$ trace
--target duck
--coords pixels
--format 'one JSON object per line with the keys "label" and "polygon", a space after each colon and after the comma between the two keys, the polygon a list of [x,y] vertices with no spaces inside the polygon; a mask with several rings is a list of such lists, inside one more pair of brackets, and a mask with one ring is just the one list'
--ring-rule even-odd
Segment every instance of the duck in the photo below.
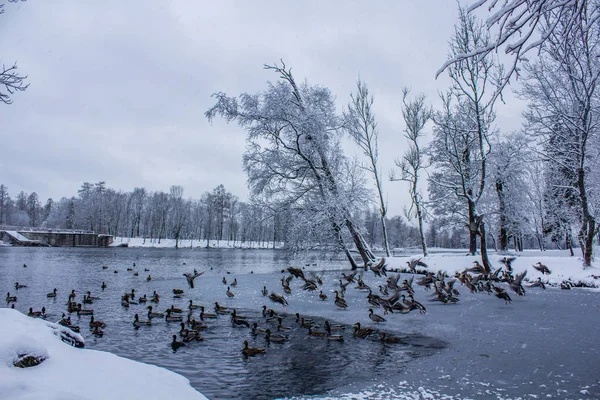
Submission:
{"label": "duck", "polygon": [[231,287],[237,287],[238,284],[237,279],[238,278],[234,278],[234,280],[231,284]]}
{"label": "duck", "polygon": [[170,312],[175,314],[176,313],[181,314],[179,313],[183,313],[183,310],[179,308],[175,308],[174,305],[172,305],[169,310],[170,310]]}
{"label": "duck", "polygon": [[279,316],[278,321],[277,330],[281,332],[287,332],[291,330],[292,330],[292,328],[288,326],[284,326],[283,323],[283,318]]}
{"label": "duck", "polygon": [[87,291],[87,297],[92,300],[97,300],[100,298],[92,296],[91,297],[91,292],[89,291]]}
{"label": "duck", "polygon": [[165,320],[168,322],[182,322],[183,318],[182,316],[172,316],[171,314],[171,310],[167,308],[166,313]]}
{"label": "duck", "polygon": [[199,331],[203,330],[208,329],[208,325],[203,324],[199,322],[194,319],[190,320],[188,318],[188,323],[191,327],[193,330],[197,330]]}
{"label": "duck", "polygon": [[263,286],[263,288],[261,292],[264,298],[265,297],[268,295],[268,291],[266,287],[267,286]]}
{"label": "duck", "polygon": [[117,274],[118,272],[118,270],[114,270],[114,274]]}
{"label": "duck", "polygon": [[386,319],[374,313],[372,308],[370,308],[369,311],[369,317],[372,321],[377,323],[386,322]]}
{"label": "duck", "polygon": [[128,308],[130,305],[129,297],[127,293],[125,296],[122,296],[121,301],[121,305],[124,307]]}
{"label": "duck", "polygon": [[172,291],[174,295],[180,295],[184,294],[184,290],[180,289],[173,289]]}
{"label": "duck", "polygon": [[134,319],[133,325],[136,329],[142,326],[150,326],[151,324],[151,320],[143,321],[139,320],[139,318],[138,314],[135,314]]}
{"label": "duck", "polygon": [[195,335],[199,334],[199,330],[193,329],[189,329],[185,327],[185,323],[181,322],[180,326],[180,330],[179,332],[181,336]]}
{"label": "duck", "polygon": [[335,330],[333,331],[344,330],[345,328],[345,326],[341,324],[334,324],[328,323],[330,322],[326,320],[324,324],[326,330]]}
{"label": "duck", "polygon": [[84,293],[83,300],[83,304],[93,304],[93,300],[86,295]]}
{"label": "duck", "polygon": [[23,285],[18,283],[17,281],[15,284],[15,288],[16,290],[24,288],[27,288],[27,285]]}
{"label": "duck", "polygon": [[403,343],[403,341],[401,338],[394,336],[387,335],[385,332],[381,332],[380,335],[380,340],[381,342],[390,344]]}
{"label": "duck", "polygon": [[231,321],[233,326],[236,327],[245,327],[249,328],[250,326],[249,322],[241,318],[233,316],[232,314]]}
{"label": "duck", "polygon": [[332,335],[331,330],[332,332],[332,325],[329,324],[328,321],[325,321],[325,327],[327,334],[327,340],[334,341],[343,341],[343,336],[341,335]]}
{"label": "duck", "polygon": [[151,271],[147,268],[144,268],[145,273],[146,272],[147,272]]}
{"label": "duck", "polygon": [[174,352],[175,352],[181,347],[185,346],[185,343],[178,341],[177,340],[177,336],[175,335],[173,335],[173,339],[171,343],[171,346]]}
{"label": "duck", "polygon": [[340,297],[338,291],[334,291],[336,295],[336,298],[334,302],[336,306],[340,308],[345,309],[349,306],[348,305],[346,301],[343,297]]}
{"label": "duck", "polygon": [[328,334],[325,332],[319,331],[315,331],[311,330],[314,328],[311,326],[309,326],[308,329],[308,335],[313,337],[317,337],[321,338],[326,336]]}
{"label": "duck", "polygon": [[201,311],[200,316],[201,320],[208,319],[216,319],[217,317],[217,315],[216,314],[206,313],[205,310],[204,306],[201,306],[200,309]]}
{"label": "duck", "polygon": [[274,302],[281,304],[284,306],[287,306],[288,304],[287,300],[283,297],[285,296],[272,292],[271,293],[268,298]]}
{"label": "duck", "polygon": [[164,313],[157,312],[153,312],[153,307],[151,306],[149,306],[147,307],[148,311],[148,315],[147,313],[148,319],[156,318],[160,318],[164,317]]}
{"label": "duck", "polygon": [[374,333],[374,330],[370,328],[361,328],[361,326],[360,322],[357,322],[353,327],[354,331],[353,333],[355,337],[361,338],[363,339],[369,336],[373,333]]}
{"label": "duck", "polygon": [[265,338],[268,344],[269,343],[281,343],[285,342],[288,338],[286,335],[280,334],[274,334],[269,330],[271,329],[266,329],[265,332]]}
{"label": "duck", "polygon": [[531,287],[540,287],[545,290],[546,288],[544,282],[543,283],[540,277],[538,277],[537,281],[536,281],[528,286]]}
{"label": "duck", "polygon": [[101,328],[105,328],[106,326],[106,325],[103,321],[97,320],[95,320],[93,315],[92,315],[90,320],[89,327],[92,328],[98,327]]}
{"label": "duck", "polygon": [[133,276],[139,276],[139,271],[138,273],[137,271],[133,273]]}
{"label": "duck", "polygon": [[56,298],[57,296],[57,288],[54,288],[53,291],[47,294],[47,298]]}
{"label": "duck", "polygon": [[229,314],[233,311],[229,308],[224,306],[219,305],[219,303],[217,302],[215,302],[215,307],[214,307],[216,314],[225,315],[225,314]]}
{"label": "duck", "polygon": [[130,298],[130,300],[135,300],[135,289],[132,288],[129,296]]}
{"label": "duck", "polygon": [[188,308],[190,310],[200,309],[201,306],[199,305],[193,304],[193,302],[190,298]]}
{"label": "duck", "polygon": [[226,295],[230,298],[236,297],[235,296],[235,294],[231,291],[229,285],[226,292]]}
{"label": "duck", "polygon": [[43,306],[41,311],[32,311],[34,310],[30,307],[27,315],[31,317],[38,318],[46,318],[46,315],[45,310],[46,312],[45,306],[44,308]]}
{"label": "duck", "polygon": [[192,290],[194,287],[194,280],[198,277],[205,273],[207,271],[199,272],[195,269],[194,269],[192,273],[184,273],[183,276],[185,276],[189,286]]}
{"label": "duck", "polygon": [[138,298],[138,303],[141,304],[145,304],[147,301],[148,300],[146,294],[144,294],[144,295]]}
{"label": "duck", "polygon": [[105,290],[107,288],[107,284],[103,281],[101,287],[102,290]]}
{"label": "duck", "polygon": [[81,307],[81,303],[78,303],[78,307],[77,314],[80,315],[93,315],[94,312],[93,309],[84,309]]}
{"label": "duck", "polygon": [[106,266],[102,266],[102,269],[106,270],[107,268],[108,270],[108,266],[104,265]]}
{"label": "duck", "polygon": [[23,266],[25,268],[27,268],[27,264],[24,263]]}
{"label": "duck", "polygon": [[265,334],[267,330],[268,329],[260,328],[257,323],[256,322],[252,324],[252,329],[251,331],[253,335],[261,334]]}
{"label": "duck", "polygon": [[10,294],[8,291],[6,298],[6,300],[7,304],[12,302],[16,302],[17,301],[17,297],[15,296],[10,296]]}
{"label": "duck", "polygon": [[543,265],[541,262],[537,262],[537,263],[533,265],[534,268],[543,274],[547,274],[550,275],[551,273],[547,266]]}
{"label": "duck", "polygon": [[146,281],[151,281],[152,279],[151,275],[148,275],[147,279],[146,277]]}
{"label": "duck", "polygon": [[263,348],[259,348],[249,347],[249,345],[248,340],[244,341],[244,348],[242,349],[242,353],[245,357],[254,356],[265,353],[265,349]]}
{"label": "duck", "polygon": [[222,280],[222,283],[225,285],[227,285],[227,280],[225,276],[224,276]]}
{"label": "duck", "polygon": [[323,301],[327,300],[328,296],[322,292],[322,289],[319,293],[319,298]]}
{"label": "duck", "polygon": [[99,338],[103,337],[104,332],[98,327],[95,327],[92,333],[95,337]]}

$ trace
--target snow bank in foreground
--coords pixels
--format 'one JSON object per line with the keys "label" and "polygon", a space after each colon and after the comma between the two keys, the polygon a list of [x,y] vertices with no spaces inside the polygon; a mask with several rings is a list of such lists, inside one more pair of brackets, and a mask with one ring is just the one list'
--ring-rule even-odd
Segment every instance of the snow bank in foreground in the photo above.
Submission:
{"label": "snow bank in foreground", "polygon": [[[159,239],[139,238],[115,237],[111,246],[116,247],[124,246],[131,247],[162,248],[175,248],[176,243],[175,239],[161,239],[159,244]],[[233,248],[256,249],[270,249],[283,247],[283,242],[275,242],[275,247],[273,242],[265,242],[245,241],[247,242],[220,240],[222,241],[210,240],[210,248]],[[187,240],[179,240],[178,244],[179,248],[203,248],[207,247],[207,240]]]}
{"label": "snow bank in foreground", "polygon": [[[600,281],[595,277],[600,277],[600,268],[596,267],[582,268],[582,257],[563,255],[567,252],[553,251],[542,252],[535,250],[519,253],[512,263],[515,275],[527,270],[526,278],[531,282],[541,278],[543,282],[558,285],[564,281],[575,283],[580,282],[599,287]],[[423,257],[417,253],[412,256],[388,258],[388,269],[400,269],[407,268],[407,261],[419,258],[428,265],[427,270],[432,272],[443,271],[449,275],[453,275],[473,266],[473,261],[481,261],[481,256],[467,256],[455,253],[440,253]],[[503,265],[498,261],[505,256],[492,253],[488,256],[494,269]],[[540,262],[548,267],[551,271],[551,275],[544,275],[535,269],[532,264]]]}
{"label": "snow bank in foreground", "polygon": [[[0,399],[22,400],[39,399],[51,400],[136,399],[193,399],[206,400],[204,396],[191,387],[188,380],[182,376],[162,368],[129,360],[106,352],[74,348],[62,342],[55,332],[45,321],[28,317],[15,310],[9,309],[0,309]],[[13,363],[19,355],[26,352],[38,356],[48,357],[40,365],[28,368],[15,368]]]}

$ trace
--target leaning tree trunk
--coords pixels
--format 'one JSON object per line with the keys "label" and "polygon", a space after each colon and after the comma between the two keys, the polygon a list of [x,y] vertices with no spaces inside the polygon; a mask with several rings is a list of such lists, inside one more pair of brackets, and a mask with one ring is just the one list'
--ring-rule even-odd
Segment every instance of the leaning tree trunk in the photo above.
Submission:
{"label": "leaning tree trunk", "polygon": [[487,244],[485,224],[484,217],[483,215],[477,217],[477,223],[479,230],[481,249],[482,264],[487,270],[491,271],[492,267],[488,257],[487,250]]}
{"label": "leaning tree trunk", "polygon": [[345,223],[352,236],[355,245],[363,261],[365,268],[369,262],[375,261],[375,257],[367,243],[362,235],[356,228],[353,223],[349,218],[345,218]]}
{"label": "leaning tree trunk", "polygon": [[351,265],[351,269],[354,270],[358,269],[358,265],[357,265],[344,240],[341,233],[341,229],[339,225],[337,223],[333,222],[333,228],[336,233],[337,237],[338,243],[344,252],[347,258]]}

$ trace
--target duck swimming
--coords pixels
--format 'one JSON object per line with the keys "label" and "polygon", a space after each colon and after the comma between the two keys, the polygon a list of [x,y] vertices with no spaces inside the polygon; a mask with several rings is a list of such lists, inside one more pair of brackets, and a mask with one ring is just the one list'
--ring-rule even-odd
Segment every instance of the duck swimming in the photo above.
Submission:
{"label": "duck swimming", "polygon": [[171,343],[171,346],[174,352],[175,352],[181,347],[185,346],[185,344],[183,342],[177,341],[177,336],[175,335],[173,335],[173,339]]}
{"label": "duck swimming", "polygon": [[10,294],[8,291],[6,298],[6,300],[7,304],[12,302],[16,302],[17,301],[17,297],[15,296],[10,296]]}
{"label": "duck swimming", "polygon": [[242,349],[242,353],[245,357],[254,356],[265,353],[265,349],[263,348],[257,348],[249,347],[249,345],[248,340],[244,341],[244,348]]}
{"label": "duck swimming", "polygon": [[48,293],[47,296],[49,298],[56,298],[57,296],[57,290],[55,287],[52,292]]}

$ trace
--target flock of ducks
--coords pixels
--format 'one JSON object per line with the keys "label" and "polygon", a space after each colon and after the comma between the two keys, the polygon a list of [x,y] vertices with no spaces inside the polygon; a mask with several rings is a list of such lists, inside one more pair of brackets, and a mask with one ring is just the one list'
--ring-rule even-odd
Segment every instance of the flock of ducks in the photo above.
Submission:
{"label": "flock of ducks", "polygon": [[[142,306],[135,314],[131,323],[134,330],[153,326],[153,320],[161,319],[178,327],[178,332],[172,335],[171,346],[174,352],[192,342],[205,341],[204,333],[211,328],[211,322],[218,319],[229,318],[232,328],[248,329],[253,337],[262,336],[267,344],[273,343],[280,344],[288,341],[291,330],[306,330],[307,336],[334,341],[343,342],[345,326],[325,321],[322,328],[313,320],[296,313],[294,327],[285,326],[284,321],[291,316],[285,313],[279,313],[263,304],[261,317],[252,319],[243,316],[234,308],[214,303],[214,312],[208,311],[205,306],[196,304],[190,299],[186,308],[178,308],[172,305],[163,312],[155,311],[162,298],[155,290],[151,296],[137,296],[136,289],[121,295],[121,307]],[[426,307],[414,298],[414,277],[401,281],[400,273],[393,274],[387,270],[386,261],[383,257],[379,262],[368,265],[365,271],[342,273],[335,287],[333,305],[342,310],[350,308],[345,296],[348,287],[364,293],[370,321],[377,325],[384,323],[394,314],[407,314],[413,311],[423,314],[427,313]],[[512,264],[516,257],[503,257],[500,261],[503,265],[494,271],[478,262],[451,277],[442,272],[427,272],[415,282],[427,291],[434,290],[429,301],[450,304],[458,304],[460,294],[455,285],[458,281],[473,293],[486,292],[495,296],[509,304],[512,300],[507,290],[499,284],[506,284],[509,290],[520,296],[525,296],[524,280],[527,273],[514,274]],[[322,275],[305,273],[301,268],[289,267],[281,272],[285,275],[280,279],[282,294],[268,290],[265,285],[259,292],[265,298],[284,307],[288,305],[287,297],[293,293],[293,280],[300,282],[295,289],[313,293],[324,303],[330,298],[323,291]],[[94,310],[85,307],[100,299],[88,291],[82,295],[79,303],[77,291],[73,290],[68,295],[66,309],[58,323],[80,333],[81,327],[71,322],[71,314],[76,313],[78,317],[89,316],[89,329],[94,337],[103,337],[107,324],[95,318]],[[388,344],[403,343],[402,338],[368,327],[364,327],[358,322],[352,326],[352,337],[359,339],[374,339]],[[266,348],[250,347],[249,341],[245,339],[241,352],[244,358],[266,353]],[[236,277],[230,282],[225,275],[221,281],[226,287],[225,295],[233,300],[236,296],[233,290],[239,285]],[[383,279],[382,284],[372,288],[363,279],[363,274],[370,270],[375,276]],[[205,273],[194,270],[184,275],[190,289],[194,289],[194,281]],[[416,267],[428,267],[420,258],[407,261],[408,272],[417,273]],[[39,312],[29,308],[28,316],[36,318],[47,318],[46,310],[44,306]],[[548,267],[538,262],[534,268],[544,274],[552,274]],[[172,298],[181,299],[185,293],[184,289],[174,288]],[[8,292],[5,301],[14,308],[17,298]],[[539,278],[527,286],[545,288],[544,282]],[[46,297],[55,299],[59,292],[54,288]],[[16,281],[15,290],[28,288]],[[102,282],[101,291],[107,288],[106,282]],[[376,313],[376,309],[382,310],[382,315]]]}

